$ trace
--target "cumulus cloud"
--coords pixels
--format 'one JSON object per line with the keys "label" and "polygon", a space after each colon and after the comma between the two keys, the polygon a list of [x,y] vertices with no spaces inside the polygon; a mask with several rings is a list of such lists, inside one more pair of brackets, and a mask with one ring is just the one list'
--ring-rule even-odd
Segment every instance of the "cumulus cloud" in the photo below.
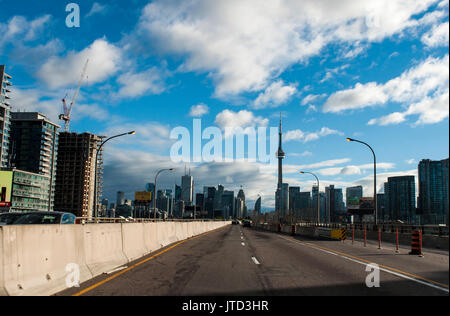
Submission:
{"label": "cumulus cloud", "polygon": [[109,43],[106,39],[97,39],[89,46],[79,52],[70,51],[66,56],[62,57],[53,56],[43,64],[38,73],[38,77],[48,85],[51,89],[55,89],[78,83],[83,68],[88,58],[89,60],[87,71],[87,80],[89,84],[101,82],[112,76],[119,70],[122,56],[121,49],[114,45]]}
{"label": "cumulus cloud", "polygon": [[291,97],[297,93],[297,87],[293,84],[288,85],[284,85],[284,83],[282,80],[278,80],[265,89],[265,91],[261,93],[253,103],[253,108],[258,109],[268,108],[272,108],[277,107],[287,102]]}
{"label": "cumulus cloud", "polygon": [[449,46],[449,22],[447,22],[439,25],[435,26],[427,33],[423,35],[421,39],[424,44],[430,47]]}
{"label": "cumulus cloud", "polygon": [[246,128],[260,126],[267,126],[269,121],[269,120],[260,116],[255,116],[254,113],[246,110],[242,110],[238,112],[234,112],[230,110],[224,110],[216,116],[215,122],[223,131],[227,130],[230,132],[237,128],[241,128],[245,131]]}
{"label": "cumulus cloud", "polygon": [[400,104],[407,109],[402,112],[395,112],[383,117],[370,120],[367,124],[372,125],[376,124],[381,125],[397,124],[405,121],[407,116],[416,115],[418,118],[415,124],[428,124],[437,123],[448,117],[449,87],[449,54],[441,58],[430,57],[418,65],[406,71],[401,75],[383,84],[372,82],[365,84],[358,83],[354,88],[346,90],[339,91],[330,96],[323,107],[323,112],[340,112],[348,110],[360,109],[371,106],[383,105],[389,102],[394,102]]}
{"label": "cumulus cloud", "polygon": [[200,103],[200,104],[192,106],[190,110],[189,116],[194,117],[201,117],[204,115],[209,113],[209,108],[206,104]]}
{"label": "cumulus cloud", "polygon": [[289,131],[285,134],[284,139],[286,142],[293,141],[301,141],[305,143],[308,142],[316,140],[322,137],[324,137],[330,135],[343,135],[343,133],[337,130],[334,130],[327,127],[322,127],[320,131],[314,132],[304,132],[300,129],[294,130]]}
{"label": "cumulus cloud", "polygon": [[145,71],[138,73],[128,72],[121,75],[117,78],[117,83],[120,85],[119,92],[115,95],[120,98],[134,98],[149,94],[159,94],[165,91],[165,86],[161,72],[155,67],[153,67]]}
{"label": "cumulus cloud", "polygon": [[8,42],[25,41],[30,41],[35,40],[38,34],[42,31],[46,24],[50,22],[51,15],[45,15],[30,21],[22,16],[14,16],[6,23],[0,23],[0,33],[3,35],[0,39],[0,49],[2,45]]}
{"label": "cumulus cloud", "polygon": [[150,3],[143,10],[135,36],[141,44],[143,39],[154,44],[166,53],[176,53],[186,58],[180,70],[208,73],[212,78],[216,87],[215,94],[220,97],[248,92],[262,91],[271,85],[282,72],[294,64],[307,61],[311,57],[317,55],[329,43],[342,43],[350,47],[350,51],[344,53],[350,57],[359,54],[367,42],[379,42],[388,37],[401,34],[407,29],[417,27],[419,22],[415,17],[429,8],[437,0],[427,0],[395,1],[389,0],[371,1],[349,0],[337,2],[333,0],[323,1],[306,0],[300,1],[216,0],[163,1],[159,0]]}
{"label": "cumulus cloud", "polygon": [[304,106],[309,105],[307,104],[313,103],[320,100],[321,99],[327,96],[324,94],[318,95],[310,94],[303,98],[302,102],[301,100],[301,105]]}

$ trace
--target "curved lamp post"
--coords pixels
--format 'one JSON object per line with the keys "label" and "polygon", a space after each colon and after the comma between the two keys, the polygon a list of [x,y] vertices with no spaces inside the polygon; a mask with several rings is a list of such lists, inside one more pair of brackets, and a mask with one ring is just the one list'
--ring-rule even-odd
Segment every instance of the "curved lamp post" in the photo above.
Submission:
{"label": "curved lamp post", "polygon": [[310,174],[314,176],[316,178],[317,182],[318,191],[317,196],[317,219],[318,225],[320,222],[320,185],[319,178],[313,173],[312,172],[300,171],[300,174]]}
{"label": "curved lamp post", "polygon": [[155,177],[154,190],[153,202],[154,214],[154,218],[156,221],[156,206],[157,188],[157,179],[160,173],[164,172],[165,171],[174,171],[174,168],[169,168],[171,169],[162,169],[158,171]]}
{"label": "curved lamp post", "polygon": [[357,142],[366,145],[372,151],[374,163],[374,191],[373,195],[374,203],[375,225],[378,225],[377,202],[377,195],[376,176],[376,156],[374,151],[371,146],[366,143],[365,142],[350,138],[347,138],[347,141],[352,142]]}
{"label": "curved lamp post", "polygon": [[97,210],[97,175],[98,171],[97,168],[98,158],[98,154],[105,143],[112,139],[128,135],[135,135],[136,133],[135,131],[131,131],[131,132],[121,134],[110,137],[101,143],[97,150],[95,160],[95,173],[94,192],[94,214],[96,219],[98,217]]}

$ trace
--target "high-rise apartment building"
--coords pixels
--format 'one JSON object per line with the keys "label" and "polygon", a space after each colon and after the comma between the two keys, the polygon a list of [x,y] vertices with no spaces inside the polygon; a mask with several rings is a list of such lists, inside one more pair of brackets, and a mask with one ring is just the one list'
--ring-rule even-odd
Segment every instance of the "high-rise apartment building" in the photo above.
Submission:
{"label": "high-rise apartment building", "polygon": [[11,166],[14,168],[34,173],[45,175],[49,176],[49,192],[48,211],[54,210],[54,202],[56,179],[57,155],[59,140],[59,130],[60,126],[48,120],[46,116],[40,113],[34,112],[12,112],[11,115]]}
{"label": "high-rise apartment building", "polygon": [[448,223],[449,209],[449,158],[438,161],[434,161],[427,159],[422,160],[419,164],[418,169],[418,187],[419,191],[418,202],[418,209],[425,224],[443,224]]}
{"label": "high-rise apartment building", "polygon": [[385,210],[389,215],[391,220],[399,220],[407,222],[411,222],[415,214],[415,176],[399,176],[397,177],[389,177],[388,181],[385,185]]}
{"label": "high-rise apartment building", "polygon": [[11,123],[10,124],[11,109],[10,98],[8,94],[10,92],[11,81],[12,77],[5,72],[5,65],[0,65],[0,167],[7,168],[5,167],[10,167],[9,162],[10,139],[10,135]]}
{"label": "high-rise apartment building", "polygon": [[[57,164],[58,167],[56,176],[55,199],[55,209],[59,211],[70,212],[79,217],[89,217],[93,216],[95,177],[95,161],[98,147],[102,138],[98,136],[88,133],[83,134],[63,132],[59,135],[59,140]],[[100,200],[101,192],[101,187],[97,186],[97,199]]]}

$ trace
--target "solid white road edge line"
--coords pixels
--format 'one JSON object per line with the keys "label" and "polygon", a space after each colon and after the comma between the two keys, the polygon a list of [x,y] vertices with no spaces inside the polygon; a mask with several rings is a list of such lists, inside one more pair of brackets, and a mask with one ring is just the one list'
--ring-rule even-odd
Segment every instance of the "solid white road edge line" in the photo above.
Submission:
{"label": "solid white road edge line", "polygon": [[[380,269],[380,270],[393,275],[406,279],[437,289],[443,291],[447,293],[449,293],[449,289],[427,282],[399,273],[387,269],[381,268]],[[317,247],[292,240],[284,238],[280,236],[280,238],[302,245],[307,246],[314,249],[319,250],[326,253],[340,257],[359,264],[367,266],[367,263],[339,254],[328,251]],[[376,264],[375,262],[372,263]]]}

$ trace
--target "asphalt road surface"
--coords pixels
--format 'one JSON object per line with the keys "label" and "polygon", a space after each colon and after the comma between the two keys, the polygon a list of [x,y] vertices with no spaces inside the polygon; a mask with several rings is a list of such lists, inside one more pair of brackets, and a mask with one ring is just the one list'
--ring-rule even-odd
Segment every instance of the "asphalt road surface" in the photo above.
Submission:
{"label": "asphalt road surface", "polygon": [[[449,267],[448,254],[426,253],[423,258],[408,255],[406,249],[397,254],[391,249],[379,249],[375,246],[364,247],[359,243],[333,241],[315,240],[246,228],[239,225],[230,225],[217,230],[159,250],[128,265],[128,269],[119,271],[115,274],[102,275],[82,284],[80,288],[69,289],[57,295],[114,296],[201,296],[224,295],[228,296],[327,295],[409,295],[448,295]],[[376,263],[380,269],[380,278],[379,287],[367,287],[366,278],[372,281],[373,268],[366,271],[368,263]]]}

